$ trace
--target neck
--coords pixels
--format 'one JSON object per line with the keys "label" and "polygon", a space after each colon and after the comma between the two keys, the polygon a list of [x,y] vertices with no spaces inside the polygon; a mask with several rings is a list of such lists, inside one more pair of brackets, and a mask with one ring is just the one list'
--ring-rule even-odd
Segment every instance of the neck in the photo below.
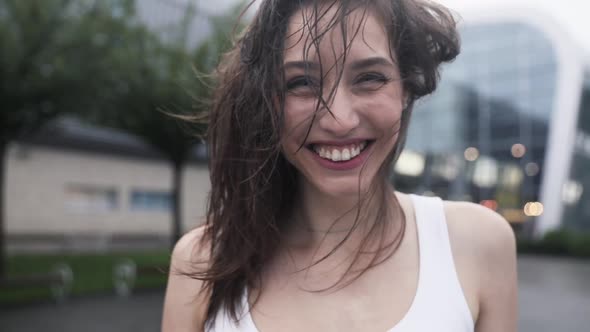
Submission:
{"label": "neck", "polygon": [[[389,216],[391,211],[385,211],[386,215],[379,216],[380,209],[393,207],[392,201],[394,195],[393,186],[385,180],[366,194],[358,194],[347,196],[334,196],[321,192],[314,187],[304,182],[300,183],[299,195],[295,202],[292,217],[292,228],[289,233],[290,242],[299,248],[312,248],[321,252],[328,252],[340,243],[346,240],[342,245],[346,248],[358,248],[358,244],[365,238],[373,225],[378,222],[377,218]],[[386,207],[381,205],[386,201]]]}

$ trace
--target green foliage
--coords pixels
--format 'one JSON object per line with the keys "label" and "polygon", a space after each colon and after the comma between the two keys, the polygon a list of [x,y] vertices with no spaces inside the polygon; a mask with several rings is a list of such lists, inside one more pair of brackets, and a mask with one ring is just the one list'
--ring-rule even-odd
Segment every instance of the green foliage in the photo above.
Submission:
{"label": "green foliage", "polygon": [[534,253],[585,258],[590,258],[590,233],[578,232],[565,229],[560,229],[554,231],[548,232],[542,239],[537,241],[523,240],[519,240],[518,245],[518,251],[522,253]]}
{"label": "green foliage", "polygon": [[[209,76],[195,74],[211,72],[223,51],[229,47],[229,27],[234,27],[235,15],[206,18],[197,14],[189,2],[185,16],[176,28],[178,37],[166,41],[162,35],[148,29],[136,15],[136,0],[2,0],[0,6],[0,159],[4,159],[5,148],[10,141],[30,134],[52,119],[64,113],[72,113],[98,124],[116,127],[139,136],[160,150],[174,166],[174,198],[177,203],[181,190],[180,172],[196,139],[205,129],[204,125],[189,126],[189,122],[179,120],[169,114],[190,116],[200,111],[205,111],[211,83]],[[214,28],[211,37],[194,49],[187,48],[189,28],[195,19],[208,19]],[[173,223],[174,239],[180,235],[180,207],[175,203]],[[0,275],[2,275],[3,221],[0,203]],[[3,180],[4,172],[0,163],[0,188]],[[179,122],[190,128],[180,128]]]}
{"label": "green foliage", "polygon": [[[131,259],[138,267],[169,266],[170,253],[166,251],[151,252],[120,253],[102,254],[56,255],[19,255],[8,257],[7,268],[8,276],[14,277],[49,273],[57,263],[66,263],[71,267],[74,275],[74,281],[72,295],[76,296],[110,292],[114,294],[112,274],[113,267],[123,259]],[[12,305],[51,300],[51,295],[49,287],[29,287],[27,288],[0,292],[0,306]],[[164,272],[147,275],[139,275],[136,284],[136,289],[163,288],[167,280],[167,274]]]}
{"label": "green foliage", "polygon": [[541,243],[544,249],[549,253],[553,253],[557,254],[562,253],[567,253],[570,244],[574,237],[573,233],[563,230],[553,231],[546,234],[542,240]]}
{"label": "green foliage", "polygon": [[[179,42],[167,40],[149,40],[141,57],[135,59],[135,70],[126,81],[126,91],[120,95],[115,104],[96,113],[95,119],[101,123],[128,131],[143,138],[161,151],[175,164],[182,164],[186,160],[188,152],[204,131],[206,126],[179,120],[183,117],[191,117],[198,113],[206,112],[212,83],[211,73],[217,64],[220,56],[230,45],[228,27],[233,25],[234,16],[208,17],[213,28],[212,35],[194,49],[189,49],[186,44],[187,36],[178,38]],[[183,20],[177,28],[179,34],[188,34],[189,32],[185,25],[190,25],[193,18]]]}
{"label": "green foliage", "polygon": [[[117,104],[122,95],[127,93],[129,81],[141,81],[142,69],[136,61],[157,44],[157,38],[135,17],[135,0],[2,0],[0,7],[0,189],[4,180],[4,154],[10,141],[29,135],[49,121],[63,113],[86,114],[96,113]],[[4,274],[3,255],[3,193],[0,191],[0,275]]]}
{"label": "green foliage", "polygon": [[91,1],[87,0],[5,0],[0,3],[0,104],[0,128],[4,142],[29,133],[60,113],[71,112],[77,113],[102,107],[115,97],[118,91],[125,89],[125,81],[130,72],[136,71],[135,59],[140,55],[146,40],[153,39],[144,26],[134,19],[135,11],[134,0]]}
{"label": "green foliage", "polygon": [[590,258],[590,232],[585,234],[579,234],[573,237],[569,242],[568,251],[572,253],[572,255],[579,257],[586,257]]}
{"label": "green foliage", "polygon": [[[166,153],[177,159],[193,142],[188,136],[178,131],[178,123],[158,110],[164,110],[176,114],[194,114],[196,106],[206,105],[203,101],[208,96],[210,81],[196,76],[194,72],[209,73],[214,68],[221,53],[229,47],[230,28],[234,26],[236,13],[208,18],[198,14],[192,6],[187,7],[185,18],[179,21],[176,31],[168,30],[166,35],[176,35],[178,38],[166,38],[147,28],[136,15],[135,0],[5,0],[0,3],[0,121],[1,139],[5,142],[29,133],[61,113],[69,112],[82,115],[99,123],[116,126],[141,136]],[[187,42],[192,22],[197,19],[210,21],[214,33],[196,49],[188,49]],[[202,133],[204,127],[194,128]]]}

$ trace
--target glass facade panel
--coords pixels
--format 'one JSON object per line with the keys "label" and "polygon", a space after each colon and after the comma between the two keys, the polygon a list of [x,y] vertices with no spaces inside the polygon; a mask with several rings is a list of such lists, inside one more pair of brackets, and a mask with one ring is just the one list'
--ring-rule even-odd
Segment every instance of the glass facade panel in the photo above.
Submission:
{"label": "glass facade panel", "polygon": [[562,189],[562,198],[564,205],[564,212],[562,220],[567,227],[584,231],[590,231],[590,74],[587,75],[580,105],[578,125],[571,169],[570,172],[570,178],[564,185]]}
{"label": "glass facade panel", "polygon": [[[395,181],[399,189],[421,193],[433,193],[446,199],[468,199],[496,209],[510,221],[519,222],[533,219],[524,215],[525,203],[538,201],[548,134],[548,123],[555,103],[557,64],[553,46],[541,32],[525,24],[507,22],[500,24],[467,25],[461,30],[462,52],[457,60],[443,69],[443,79],[434,95],[418,104],[414,113],[408,136],[407,147],[424,155],[425,165],[421,176],[412,178],[396,176]],[[519,144],[517,154],[513,150],[514,144]],[[448,167],[456,167],[456,172],[450,171]]]}

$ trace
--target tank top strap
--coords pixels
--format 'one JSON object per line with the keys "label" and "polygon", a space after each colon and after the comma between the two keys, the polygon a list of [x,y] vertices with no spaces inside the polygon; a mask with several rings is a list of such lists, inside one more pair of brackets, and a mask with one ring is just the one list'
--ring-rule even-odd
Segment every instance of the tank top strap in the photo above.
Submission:
{"label": "tank top strap", "polygon": [[420,258],[422,261],[421,268],[423,268],[425,276],[436,276],[454,266],[451,249],[447,225],[444,211],[443,202],[439,197],[431,197],[411,195],[413,199],[419,243]]}
{"label": "tank top strap", "polygon": [[[418,237],[418,243],[420,262],[418,286],[415,298],[408,312],[397,325],[387,332],[425,331],[456,332],[474,332],[474,323],[457,276],[450,243],[443,202],[440,198],[410,195],[414,207]],[[243,314],[237,325],[222,308],[218,313],[214,329],[207,329],[208,332],[258,332],[249,312],[248,300],[248,294],[245,290],[243,300]]]}
{"label": "tank top strap", "polygon": [[420,266],[423,291],[429,299],[427,306],[432,306],[432,311],[437,306],[445,305],[447,310],[452,309],[460,316],[457,317],[468,330],[473,330],[473,319],[459,280],[453,256],[448,227],[442,198],[411,195],[414,205],[419,243],[420,258],[422,262]]}

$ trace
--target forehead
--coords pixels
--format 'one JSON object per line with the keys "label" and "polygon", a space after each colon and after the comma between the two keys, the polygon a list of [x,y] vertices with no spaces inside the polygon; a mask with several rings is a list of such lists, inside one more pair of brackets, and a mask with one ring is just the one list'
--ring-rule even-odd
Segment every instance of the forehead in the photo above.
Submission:
{"label": "forehead", "polygon": [[340,19],[339,8],[330,8],[320,7],[316,10],[311,7],[304,7],[293,14],[290,19],[285,46],[285,62],[305,59],[314,60],[321,56],[324,61],[326,57],[333,60],[341,57],[346,47],[348,47],[347,58],[358,58],[376,56],[391,58],[390,45],[387,32],[381,20],[376,17],[372,10],[360,8],[349,13],[345,19],[345,25]]}

